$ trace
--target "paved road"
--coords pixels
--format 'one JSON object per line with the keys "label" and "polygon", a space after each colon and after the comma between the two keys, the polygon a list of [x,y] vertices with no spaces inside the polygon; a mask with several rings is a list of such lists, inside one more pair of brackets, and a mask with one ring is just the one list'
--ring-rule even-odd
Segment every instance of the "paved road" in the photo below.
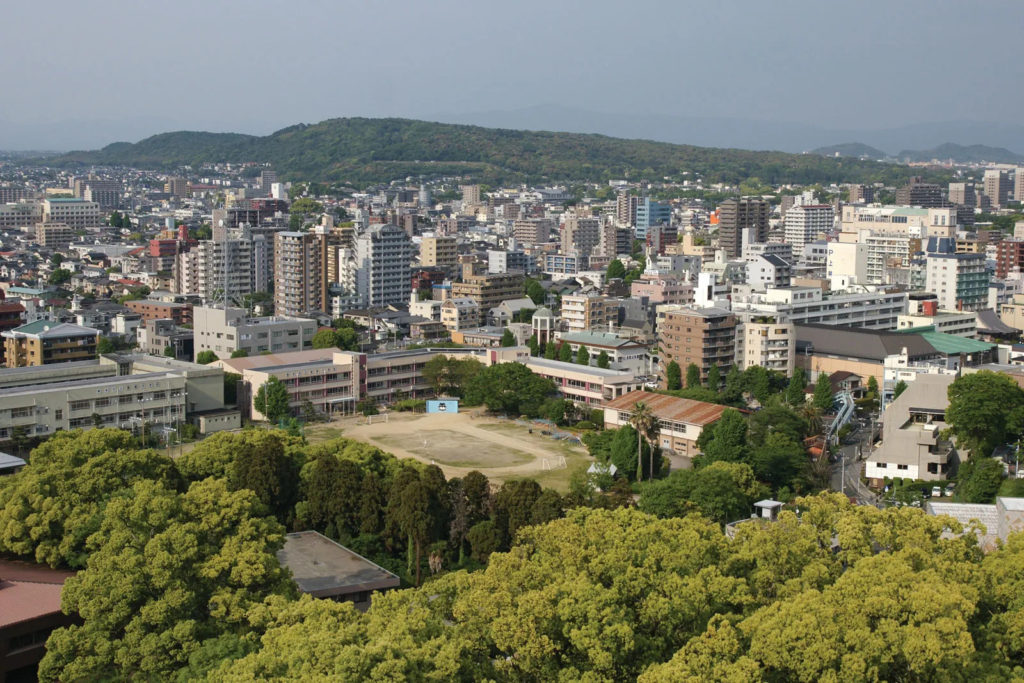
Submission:
{"label": "paved road", "polygon": [[857,430],[846,439],[834,452],[836,459],[832,473],[832,490],[840,491],[866,504],[877,505],[877,496],[868,489],[861,481],[860,476],[862,467],[862,460],[867,457],[871,441],[870,424],[869,420],[866,425],[858,426]]}

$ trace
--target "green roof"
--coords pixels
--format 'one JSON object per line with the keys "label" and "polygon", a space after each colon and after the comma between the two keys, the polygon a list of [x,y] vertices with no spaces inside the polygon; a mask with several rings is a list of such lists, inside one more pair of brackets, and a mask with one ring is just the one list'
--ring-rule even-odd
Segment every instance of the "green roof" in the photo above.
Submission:
{"label": "green roof", "polygon": [[561,340],[571,343],[596,346],[619,347],[623,346],[638,345],[637,343],[629,338],[625,338],[613,333],[605,332],[583,331],[584,332],[565,333],[561,336]]}
{"label": "green roof", "polygon": [[938,352],[948,355],[964,353],[979,353],[991,350],[995,344],[935,331],[935,326],[920,326],[896,331],[901,334],[918,334]]}
{"label": "green roof", "polygon": [[13,329],[12,332],[30,335],[43,336],[94,336],[99,334],[99,330],[92,328],[85,327],[70,323],[61,323],[45,320],[39,320]]}

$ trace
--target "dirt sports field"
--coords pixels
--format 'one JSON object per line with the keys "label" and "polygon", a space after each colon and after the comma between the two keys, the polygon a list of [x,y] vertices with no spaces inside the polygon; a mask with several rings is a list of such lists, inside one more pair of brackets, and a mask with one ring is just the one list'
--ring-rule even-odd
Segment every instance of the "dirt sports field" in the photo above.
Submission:
{"label": "dirt sports field", "polygon": [[[373,417],[368,425],[364,417],[348,418],[325,425],[324,437],[338,436],[337,429],[341,429],[341,436],[370,443],[401,458],[407,457],[438,465],[448,477],[459,477],[475,469],[495,481],[518,478],[534,478],[544,485],[563,491],[567,490],[569,475],[582,464],[591,460],[584,447],[572,445],[541,434],[542,427],[534,427],[532,435],[527,427],[508,421],[479,416],[472,418],[470,413],[446,414],[431,414],[389,413],[386,422],[383,415]],[[316,440],[316,433],[308,435]]]}

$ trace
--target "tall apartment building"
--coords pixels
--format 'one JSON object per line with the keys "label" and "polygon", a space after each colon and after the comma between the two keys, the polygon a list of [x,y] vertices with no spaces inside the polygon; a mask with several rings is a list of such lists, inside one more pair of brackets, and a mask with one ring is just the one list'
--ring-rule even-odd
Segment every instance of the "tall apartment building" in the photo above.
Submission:
{"label": "tall apartment building", "polygon": [[565,295],[562,299],[561,317],[570,333],[582,332],[590,330],[607,329],[609,322],[617,322],[618,307],[617,303],[602,295]]}
{"label": "tall apartment building", "polygon": [[303,315],[312,311],[323,311],[326,305],[324,287],[326,250],[318,235],[312,232],[286,232],[277,232],[274,237],[274,311],[279,315],[294,316]]}
{"label": "tall apartment building", "polygon": [[632,240],[633,234],[630,228],[621,226],[614,223],[609,223],[600,228],[598,251],[600,255],[614,258],[619,255],[626,254],[630,254],[632,250]]}
{"label": "tall apartment building", "polygon": [[474,299],[479,304],[481,316],[486,317],[490,310],[506,300],[520,298],[523,294],[523,287],[524,277],[521,273],[479,274],[475,272],[473,264],[464,264],[462,281],[453,283],[451,289],[451,296],[456,299],[461,297]]}
{"label": "tall apartment building", "polygon": [[1024,167],[1016,167],[1014,175],[1014,190],[1013,195],[1015,200],[1019,202],[1024,202]]}
{"label": "tall apartment building", "polygon": [[853,184],[849,186],[848,195],[848,203],[872,203],[874,200],[874,188],[870,186],[861,184]]}
{"label": "tall apartment building", "polygon": [[462,192],[462,199],[463,205],[477,205],[481,203],[481,190],[480,185],[475,184],[473,185],[463,185],[459,187]]}
{"label": "tall apartment building", "polygon": [[796,340],[795,325],[790,322],[779,322],[769,318],[758,322],[748,322],[741,325],[737,337],[736,365],[742,370],[755,366],[760,366],[790,376],[794,370],[795,362]]}
{"label": "tall apartment building", "polygon": [[566,254],[574,254],[588,256],[597,250],[600,244],[601,232],[600,218],[584,217],[571,213],[566,215],[561,234],[561,253]]}
{"label": "tall apartment building", "polygon": [[42,223],[63,223],[75,230],[99,227],[103,225],[103,216],[99,205],[95,202],[74,198],[51,198],[43,200],[42,206],[43,211]]}
{"label": "tall apartment building", "polygon": [[413,254],[413,245],[406,232],[394,224],[376,224],[355,238],[353,248],[345,251],[340,264],[340,282],[344,289],[353,293],[364,306],[374,307],[407,303],[411,293],[411,262]]}
{"label": "tall apartment building", "polygon": [[175,261],[174,282],[177,293],[198,294],[208,303],[214,302],[236,304],[246,295],[258,291],[269,291],[266,287],[255,288],[253,263],[255,247],[265,247],[264,239],[255,245],[252,240],[238,239],[229,239],[224,241],[200,240],[192,250],[178,254]]}
{"label": "tall apartment building", "polygon": [[948,196],[950,204],[967,206],[972,208],[976,206],[975,187],[973,183],[961,182],[950,182],[948,188]]}
{"label": "tall apartment building", "polygon": [[263,317],[251,317],[244,309],[234,308],[194,307],[193,314],[194,348],[196,356],[203,351],[213,351],[220,359],[228,359],[236,350],[245,350],[249,356],[257,356],[265,352],[276,353],[309,349],[312,345],[312,338],[317,328],[316,320],[279,315]]}
{"label": "tall apartment building", "polygon": [[1021,272],[1024,268],[1024,239],[1004,239],[996,243],[996,277],[1000,279],[1005,279],[1009,273],[1016,272]]}
{"label": "tall apartment building", "polygon": [[769,226],[770,205],[766,200],[746,198],[725,200],[718,206],[719,218],[719,226],[718,231],[719,247],[725,251],[727,258],[737,258],[742,254],[743,240],[742,236],[745,229],[754,228],[755,242],[767,242]]}
{"label": "tall apartment building", "polygon": [[12,368],[47,365],[96,358],[100,332],[96,329],[67,323],[56,323],[45,320],[40,320],[2,332],[6,367]]}
{"label": "tall apartment building", "polygon": [[921,251],[922,239],[901,235],[875,234],[866,236],[860,244],[866,245],[866,279],[863,283],[875,285],[908,284],[912,255]]}
{"label": "tall apartment building", "polygon": [[984,193],[989,199],[992,206],[1001,208],[1005,206],[1009,199],[1012,188],[1008,173],[1004,170],[998,169],[989,169],[984,171],[983,182],[983,189]]}
{"label": "tall apartment building", "polygon": [[819,234],[830,232],[834,226],[835,212],[833,206],[829,204],[811,205],[795,206],[785,213],[785,241],[792,245],[794,252],[801,253],[807,243],[816,240]]}
{"label": "tall apartment building", "polygon": [[554,228],[554,224],[553,220],[542,218],[516,219],[513,224],[513,235],[517,242],[527,246],[547,243],[551,237],[551,233]]}
{"label": "tall apartment building", "polygon": [[716,364],[723,377],[734,364],[737,321],[730,311],[719,308],[686,308],[666,313],[663,323],[659,327],[659,346],[662,351],[660,374],[662,385],[666,385],[666,366],[674,360],[685,373],[690,363],[695,364],[700,368],[702,381],[706,381],[711,366]]}
{"label": "tall apartment building", "polygon": [[458,264],[458,249],[456,237],[437,237],[423,237],[420,244],[420,265],[450,268]]}
{"label": "tall apartment building", "polygon": [[639,205],[640,199],[638,196],[631,195],[628,190],[623,190],[618,193],[616,201],[616,221],[621,226],[635,226],[637,209]]}
{"label": "tall apartment building", "polygon": [[97,203],[101,209],[109,210],[119,208],[123,191],[123,187],[119,180],[103,179],[91,174],[85,178],[75,178],[73,188],[75,197]]}
{"label": "tall apartment building", "polygon": [[992,276],[986,265],[985,254],[956,253],[955,244],[949,240],[931,239],[928,244],[925,257],[926,279],[926,289],[937,296],[940,310],[976,311],[983,310],[988,307],[988,290]]}
{"label": "tall apartment building", "polygon": [[533,273],[538,269],[535,257],[518,250],[488,250],[488,273],[494,274],[501,273],[517,272],[527,274]]}
{"label": "tall apartment building", "polygon": [[637,205],[635,215],[635,232],[637,239],[646,239],[648,232],[653,226],[670,224],[672,213],[670,204],[666,202],[657,202],[645,196]]}
{"label": "tall apartment building", "polygon": [[187,179],[182,177],[169,177],[165,183],[164,188],[165,193],[167,193],[175,197],[184,198],[189,195],[189,187]]}
{"label": "tall apartment building", "polygon": [[935,208],[942,207],[944,203],[941,186],[934,184],[926,183],[919,177],[912,177],[906,186],[896,189],[895,204],[902,206],[913,206],[925,208]]}

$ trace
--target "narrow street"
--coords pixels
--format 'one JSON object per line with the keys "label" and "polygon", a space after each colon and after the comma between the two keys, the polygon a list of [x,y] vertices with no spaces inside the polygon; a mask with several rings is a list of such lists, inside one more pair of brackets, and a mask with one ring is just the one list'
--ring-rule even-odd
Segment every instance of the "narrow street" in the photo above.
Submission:
{"label": "narrow street", "polygon": [[[857,428],[834,452],[836,459],[832,469],[831,488],[835,491],[841,491],[851,498],[855,498],[863,504],[878,505],[878,496],[862,483],[860,478],[862,459],[866,457],[871,443],[871,421],[856,421]],[[877,432],[878,426],[876,421],[875,426]]]}

